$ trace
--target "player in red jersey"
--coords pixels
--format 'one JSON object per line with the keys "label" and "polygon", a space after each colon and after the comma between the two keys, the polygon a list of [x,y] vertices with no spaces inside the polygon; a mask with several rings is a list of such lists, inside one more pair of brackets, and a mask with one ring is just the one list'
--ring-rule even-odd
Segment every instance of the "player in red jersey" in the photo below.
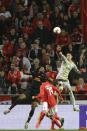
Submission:
{"label": "player in red jersey", "polygon": [[[36,128],[39,128],[41,122],[45,115],[49,116],[52,120],[52,124],[51,129],[54,129],[54,123],[60,128],[61,128],[64,122],[64,119],[60,119],[57,115],[57,106],[56,108],[57,103],[54,95],[55,90],[59,95],[61,100],[63,100],[63,99],[59,90],[57,89],[59,88],[57,88],[52,84],[48,82],[44,82],[40,88],[40,94],[37,96],[33,96],[33,100],[35,98],[40,98],[42,101],[43,108],[40,116],[40,120],[38,122],[36,126]],[[59,120],[61,123],[61,125],[59,124],[57,120]],[[58,87],[58,84],[57,85]]]}

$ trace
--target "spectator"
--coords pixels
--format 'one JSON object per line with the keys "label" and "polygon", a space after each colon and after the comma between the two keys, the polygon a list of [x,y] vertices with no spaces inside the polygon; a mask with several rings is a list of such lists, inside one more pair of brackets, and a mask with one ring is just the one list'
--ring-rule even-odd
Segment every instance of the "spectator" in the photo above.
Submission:
{"label": "spectator", "polygon": [[71,35],[71,40],[74,45],[74,41],[75,43],[76,44],[82,44],[82,35],[79,30],[78,28],[74,28],[73,31],[73,33]]}
{"label": "spectator", "polygon": [[42,55],[41,52],[41,47],[40,49],[38,42],[37,44],[35,40],[34,43],[30,46],[32,46],[30,53],[30,59],[33,60],[35,58],[39,58],[40,60]]}
{"label": "spectator", "polygon": [[28,37],[32,36],[32,35],[34,31],[33,27],[30,21],[27,21],[26,24],[23,29],[23,33],[26,33],[30,36]]}
{"label": "spectator", "polygon": [[64,31],[66,30],[64,29],[63,28],[61,34],[57,35],[56,40],[56,44],[63,46],[65,46],[69,45],[71,41],[70,36],[68,33],[69,32]]}
{"label": "spectator", "polygon": [[38,68],[39,70],[40,64],[40,60],[37,58],[36,57],[33,61],[31,68],[31,72],[32,72],[35,71],[33,72],[37,71]]}
{"label": "spectator", "polygon": [[47,52],[53,60],[54,57],[54,51],[52,47],[52,45],[48,44],[47,44],[46,48],[46,52]]}
{"label": "spectator", "polygon": [[19,53],[20,51],[22,56],[24,53],[26,57],[28,57],[29,51],[29,49],[27,47],[25,42],[24,42],[20,44],[20,49],[19,47],[16,53],[16,57],[17,55],[19,58]]}
{"label": "spectator", "polygon": [[5,41],[2,48],[2,53],[5,58],[5,61],[8,63],[10,59],[11,58],[9,57],[14,55],[14,44],[10,42],[8,38],[6,36]]}
{"label": "spectator", "polygon": [[83,48],[80,55],[80,68],[85,68],[87,71],[87,48]]}
{"label": "spectator", "polygon": [[24,40],[22,36],[20,36],[19,38],[18,36],[18,41],[14,44],[14,48],[15,54],[18,49],[19,48],[20,48],[22,42],[23,44]]}
{"label": "spectator", "polygon": [[69,27],[71,27],[71,32],[72,32],[74,28],[78,27],[78,24],[80,24],[80,17],[78,13],[79,12],[74,11],[72,14],[72,15],[70,19],[70,25],[73,25]]}
{"label": "spectator", "polygon": [[0,70],[0,94],[7,94],[8,92],[7,79],[5,75],[5,71],[4,70]]}
{"label": "spectator", "polygon": [[[87,93],[87,83],[85,83],[83,78],[79,78],[79,82],[75,89],[76,93],[77,95],[78,93],[77,99],[79,100],[83,100],[81,99],[86,100],[87,99],[87,95],[86,97]],[[80,95],[79,96],[79,94],[80,94]],[[82,94],[82,95],[81,96],[81,94]]]}
{"label": "spectator", "polygon": [[54,7],[54,9],[50,16],[50,18],[49,18],[51,22],[52,27],[58,26],[59,25],[63,22],[60,16],[60,12],[58,8],[59,7]]}
{"label": "spectator", "polygon": [[19,70],[15,68],[17,67],[13,64],[11,64],[11,69],[8,73],[8,78],[9,86],[11,86],[11,94],[14,94],[21,93],[21,75]]}
{"label": "spectator", "polygon": [[27,33],[24,33],[23,36],[24,42],[25,42],[28,49],[32,48],[31,47],[32,39],[31,41],[30,35],[29,37]]}
{"label": "spectator", "polygon": [[39,7],[38,6],[34,0],[31,2],[31,4],[28,9],[29,13],[29,20],[30,20],[35,17],[38,12]]}
{"label": "spectator", "polygon": [[15,44],[17,37],[18,37],[16,33],[17,33],[14,27],[12,28],[11,28],[9,36],[8,36],[10,41],[13,41],[11,42]]}
{"label": "spectator", "polygon": [[31,66],[31,64],[29,60],[25,55],[24,53],[23,58],[23,67],[25,67],[25,69],[29,72],[30,72]]}
{"label": "spectator", "polygon": [[45,47],[48,42],[49,44],[50,40],[50,34],[49,30],[45,27],[43,25],[42,21],[38,21],[38,26],[33,35],[34,35],[34,39],[39,38],[40,38],[40,41],[41,45],[39,46],[44,47]]}

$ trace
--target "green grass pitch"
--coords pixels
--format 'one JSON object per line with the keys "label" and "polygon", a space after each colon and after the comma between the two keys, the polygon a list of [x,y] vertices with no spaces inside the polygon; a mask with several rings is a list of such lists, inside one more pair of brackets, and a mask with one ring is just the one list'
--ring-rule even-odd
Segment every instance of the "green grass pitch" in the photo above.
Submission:
{"label": "green grass pitch", "polygon": [[[40,129],[36,130],[27,130],[23,129],[25,130],[0,130],[1,131],[48,131],[50,130],[38,130]],[[57,129],[59,131],[87,131],[87,129],[85,130],[69,130]],[[56,130],[52,130],[50,131],[55,131]]]}

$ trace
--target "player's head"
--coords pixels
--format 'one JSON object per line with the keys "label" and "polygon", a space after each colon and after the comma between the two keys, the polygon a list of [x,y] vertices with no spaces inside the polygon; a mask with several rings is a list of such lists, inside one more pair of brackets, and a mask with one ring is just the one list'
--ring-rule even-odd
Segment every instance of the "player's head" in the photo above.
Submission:
{"label": "player's head", "polygon": [[50,65],[46,65],[46,71],[48,72],[52,72],[52,66]]}
{"label": "player's head", "polygon": [[43,67],[42,65],[39,69],[39,73],[44,73],[45,71],[44,65]]}
{"label": "player's head", "polygon": [[66,56],[69,61],[73,60],[72,59],[72,57],[71,53],[67,53]]}
{"label": "player's head", "polygon": [[16,66],[15,68],[15,64],[12,63],[11,66],[11,70],[15,70]]}

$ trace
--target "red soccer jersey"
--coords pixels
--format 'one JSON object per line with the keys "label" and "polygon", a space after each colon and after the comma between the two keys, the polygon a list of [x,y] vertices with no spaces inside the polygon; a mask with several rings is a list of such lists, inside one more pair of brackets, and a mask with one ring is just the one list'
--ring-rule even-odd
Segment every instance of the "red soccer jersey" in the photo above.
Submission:
{"label": "red soccer jersey", "polygon": [[57,104],[54,94],[55,90],[59,95],[62,100],[62,97],[60,91],[59,92],[58,88],[55,87],[55,86],[48,82],[44,82],[40,88],[40,94],[34,98],[41,98],[43,103],[44,102],[46,101],[48,104],[49,108],[50,108],[56,105]]}

